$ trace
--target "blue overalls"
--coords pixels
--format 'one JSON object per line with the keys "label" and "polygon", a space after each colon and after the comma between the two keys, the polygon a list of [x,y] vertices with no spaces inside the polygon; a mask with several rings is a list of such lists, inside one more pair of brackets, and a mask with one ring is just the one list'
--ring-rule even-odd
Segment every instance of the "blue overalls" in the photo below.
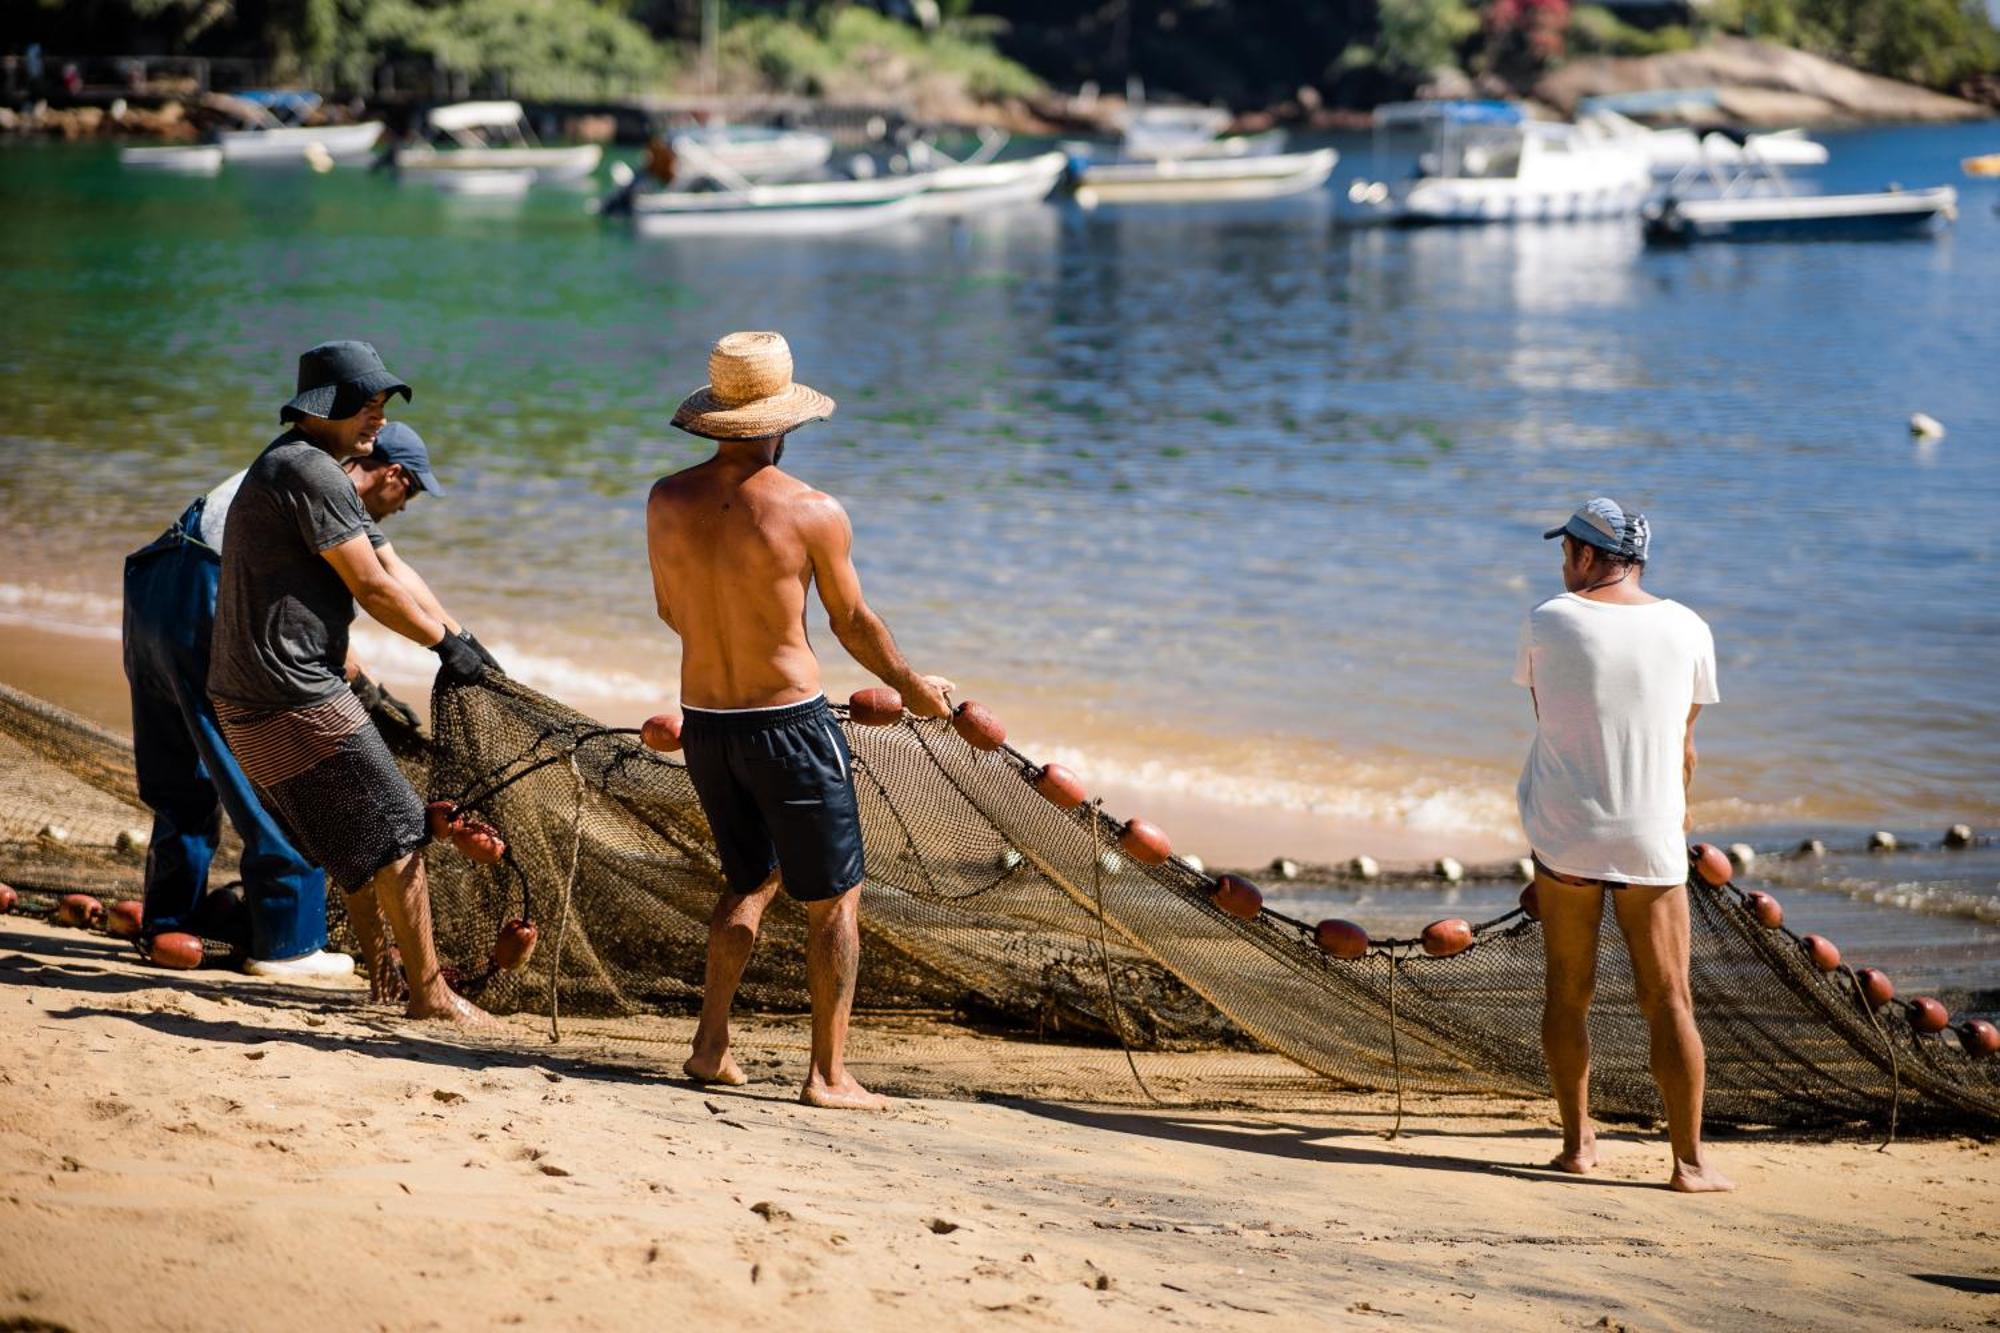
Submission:
{"label": "blue overalls", "polygon": [[240,865],[250,917],[250,955],[258,960],[286,960],[311,953],[326,943],[325,877],[295,849],[259,800],[221,735],[207,692],[211,635],[220,577],[221,555],[200,540],[205,497],[196,500],[166,533],[125,561],[123,636],[125,668],[131,691],[135,756],[140,797],[155,815],[145,874],[145,935],[185,929],[203,896],[220,833],[220,811],[225,810],[245,845]]}

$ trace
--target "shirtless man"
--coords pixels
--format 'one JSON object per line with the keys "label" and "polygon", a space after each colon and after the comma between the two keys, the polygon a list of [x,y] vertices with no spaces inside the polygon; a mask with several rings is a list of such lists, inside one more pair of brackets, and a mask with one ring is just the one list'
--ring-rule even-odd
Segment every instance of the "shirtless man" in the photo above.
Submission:
{"label": "shirtless man", "polygon": [[837,639],[859,663],[896,690],[918,717],[945,717],[950,681],[917,674],[901,656],[886,625],[867,607],[851,557],[853,530],[840,504],[778,468],[787,432],[833,413],[834,400],[792,380],[791,350],[776,333],[746,332],[721,338],[708,359],[711,383],[680,404],[673,425],[717,442],[713,458],[655,483],[647,505],[648,551],[658,615],[682,640],[683,745],[689,774],[714,833],[727,885],[711,917],[702,1014],[684,1070],[697,1081],[739,1085],[747,1080],[729,1051],[728,1013],[765,911],[780,885],[806,909],[808,981],[812,1008],[811,1064],[800,1100],[819,1107],[874,1110],[887,1104],[846,1072],[843,1052],[857,976],[863,851],[848,748],[822,694],[819,666],[805,630],[806,594],[815,584]]}

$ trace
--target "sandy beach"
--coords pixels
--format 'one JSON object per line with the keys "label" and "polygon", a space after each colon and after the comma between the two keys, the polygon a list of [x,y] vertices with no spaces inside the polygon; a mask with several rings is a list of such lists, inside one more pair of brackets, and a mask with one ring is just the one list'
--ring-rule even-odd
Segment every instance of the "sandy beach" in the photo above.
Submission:
{"label": "sandy beach", "polygon": [[[28,1329],[352,1329],[745,1327],[920,1328],[1379,1327],[1990,1327],[2000,1314],[1994,1219],[2000,1216],[2000,1158],[1992,1144],[1960,1139],[1894,1145],[1733,1138],[1717,1149],[1742,1191],[1698,1200],[1666,1193],[1661,1144],[1622,1133],[1609,1137],[1602,1179],[1575,1182],[1538,1168],[1555,1143],[1543,1106],[1419,1107],[1392,1143],[1376,1106],[1338,1114],[1124,1109],[1048,1097],[995,1101],[911,1099],[879,1117],[812,1112],[791,1100],[804,1059],[801,1021],[767,1017],[745,1027],[739,1045],[754,1082],[740,1092],[692,1088],[675,1075],[686,1022],[660,1021],[649,1042],[547,1041],[545,1024],[519,1018],[501,1039],[477,1044],[367,1005],[355,989],[309,990],[218,973],[161,974],[112,941],[13,916],[0,923],[0,1314],[0,1326]],[[934,1062],[982,1058],[997,1043],[937,1026],[864,1043],[860,1073],[884,1089],[931,1081]]]}

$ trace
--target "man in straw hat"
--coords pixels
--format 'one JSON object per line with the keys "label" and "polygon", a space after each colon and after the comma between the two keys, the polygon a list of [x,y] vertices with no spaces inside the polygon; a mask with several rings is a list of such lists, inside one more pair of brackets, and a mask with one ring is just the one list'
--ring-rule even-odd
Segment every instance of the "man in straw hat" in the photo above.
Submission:
{"label": "man in straw hat", "polygon": [[857,976],[863,852],[849,750],[821,692],[820,671],[805,628],[807,589],[816,584],[835,636],[859,663],[898,691],[917,716],[945,717],[950,682],[917,674],[901,656],[886,625],[866,604],[852,559],[853,531],[841,504],[778,468],[788,432],[833,414],[834,400],[793,380],[790,348],[775,332],[739,332],[720,339],[709,356],[710,383],[683,401],[672,424],[717,443],[712,459],[656,482],[648,499],[648,551],[659,617],[682,638],[681,688],[686,765],[715,837],[727,886],[711,916],[703,1009],[685,1071],[696,1080],[739,1085],[747,1080],[729,1051],[728,1013],[764,913],[779,885],[806,907],[812,1023],[811,1065],[800,1100],[821,1107],[872,1109],[885,1104],[846,1072],[843,1051]]}
{"label": "man in straw hat", "polygon": [[1543,536],[1562,539],[1564,593],[1535,607],[1523,627],[1513,681],[1530,689],[1537,720],[1536,738],[1517,787],[1521,819],[1532,848],[1546,962],[1543,1045],[1563,1128],[1563,1148],[1550,1165],[1573,1174],[1589,1174],[1596,1166],[1596,1139],[1587,1111],[1591,1053],[1587,1018],[1594,991],[1603,902],[1608,894],[1631,961],[1636,995],[1649,1029],[1652,1072],[1661,1092],[1673,1154],[1670,1187],[1687,1192],[1727,1191],[1735,1186],[1705,1160],[1701,1139],[1705,1050],[1691,1008],[1686,796],[1695,770],[1694,723],[1703,705],[1717,702],[1715,651],[1710,629],[1692,609],[1644,592],[1639,584],[1651,549],[1646,517],[1599,496]]}
{"label": "man in straw hat", "polygon": [[[370,961],[378,999],[394,991],[379,921],[385,914],[407,971],[407,1013],[412,1017],[490,1023],[482,1012],[448,988],[436,956],[421,848],[429,840],[425,809],[343,676],[356,601],[377,621],[436,652],[448,677],[476,680],[489,662],[429,595],[416,592],[382,557],[387,545],[341,462],[374,452],[389,396],[411,392],[366,342],[340,341],[315,346],[300,357],[297,394],[279,413],[289,427],[248,468],[229,507],[207,686],[224,736],[266,808],[278,816],[298,847],[345,896],[348,913]],[[413,449],[396,461],[434,490],[426,455],[419,475]]]}

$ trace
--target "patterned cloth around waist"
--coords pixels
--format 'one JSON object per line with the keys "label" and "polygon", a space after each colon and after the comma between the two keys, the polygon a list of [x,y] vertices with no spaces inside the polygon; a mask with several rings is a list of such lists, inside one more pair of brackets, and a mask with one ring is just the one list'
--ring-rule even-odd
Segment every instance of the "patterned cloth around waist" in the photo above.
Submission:
{"label": "patterned cloth around waist", "polygon": [[344,689],[321,703],[298,709],[275,711],[245,708],[219,699],[213,700],[226,739],[247,776],[259,787],[270,788],[313,769],[338,753],[346,741],[370,724],[364,705],[350,690]]}

